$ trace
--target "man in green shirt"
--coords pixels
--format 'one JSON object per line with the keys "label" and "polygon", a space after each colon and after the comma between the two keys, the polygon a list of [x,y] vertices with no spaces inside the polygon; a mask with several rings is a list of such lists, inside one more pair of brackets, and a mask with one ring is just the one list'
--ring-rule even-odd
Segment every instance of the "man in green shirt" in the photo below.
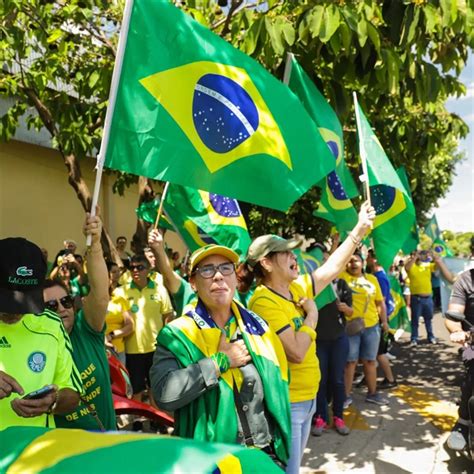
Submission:
{"label": "man in green shirt", "polygon": [[[77,405],[82,388],[79,375],[73,363],[71,342],[58,317],[44,309],[42,294],[46,270],[46,261],[39,247],[23,238],[10,238],[0,240],[0,329],[0,430],[13,426],[24,426],[55,427],[52,414],[67,413]],[[43,395],[32,398],[25,395],[46,388]]]}
{"label": "man in green shirt", "polygon": [[45,285],[44,296],[46,308],[56,312],[60,316],[67,332],[69,333],[74,351],[73,357],[80,374],[85,393],[81,399],[81,403],[76,410],[55,417],[56,426],[66,428],[79,428],[91,430],[116,430],[115,414],[113,404],[108,361],[105,350],[105,317],[109,300],[108,283],[108,273],[104,258],[100,240],[102,225],[99,215],[91,217],[88,213],[83,229],[85,235],[92,235],[91,245],[87,252],[88,275],[90,288],[90,292],[83,300],[83,308],[75,313],[71,298],[66,288],[61,282],[48,280]]}

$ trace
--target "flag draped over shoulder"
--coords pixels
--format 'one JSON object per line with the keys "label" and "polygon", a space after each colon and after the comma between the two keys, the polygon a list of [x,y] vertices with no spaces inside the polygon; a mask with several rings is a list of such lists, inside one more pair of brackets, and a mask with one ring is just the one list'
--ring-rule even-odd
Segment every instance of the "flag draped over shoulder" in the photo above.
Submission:
{"label": "flag draped over shoulder", "polygon": [[437,221],[436,215],[434,213],[430,220],[426,226],[424,230],[425,234],[432,240],[432,250],[438,254],[443,257],[450,257],[455,256],[451,250],[447,245],[445,241],[442,239],[440,230]]}
{"label": "flag draped over shoulder", "polygon": [[49,473],[53,472],[70,473],[86,472],[92,474],[131,472],[145,472],[149,473],[164,472],[189,472],[205,474],[211,473],[262,472],[277,473],[281,471],[267,455],[257,449],[249,449],[240,445],[227,445],[215,443],[207,443],[174,437],[133,433],[97,433],[74,429],[52,429],[33,427],[12,427],[0,432],[0,472],[5,473]]}
{"label": "flag draped over shoulder", "polygon": [[[153,224],[155,223],[158,211],[160,204],[159,198],[155,198],[154,200],[142,203],[136,210],[136,214],[138,218],[143,220],[146,222]],[[169,220],[166,215],[162,214],[157,227],[161,228],[174,231],[175,230],[172,224]]]}
{"label": "flag draped over shoulder", "polygon": [[[323,264],[323,253],[321,249],[316,247],[308,252],[303,252],[299,249],[293,250],[296,255],[300,273],[300,278],[304,279],[311,278],[311,273]],[[315,300],[318,309],[320,309],[326,305],[336,300],[336,295],[332,285],[329,285],[316,295]]]}
{"label": "flag draped over shoulder", "polygon": [[245,255],[251,241],[245,220],[241,212],[239,204],[236,200],[216,194],[170,183],[164,204],[164,209],[191,252],[206,245],[213,243],[230,247],[240,255]]}
{"label": "flag draped over shoulder", "polygon": [[407,310],[406,304],[399,281],[392,275],[388,275],[390,284],[390,291],[395,305],[394,309],[389,318],[389,325],[391,329],[397,329],[401,328],[408,332],[411,332],[411,325]]}
{"label": "flag draped over shoulder", "polygon": [[[419,241],[419,236],[418,232],[416,218],[415,214],[413,221],[410,231],[406,241],[401,248],[404,254],[409,254],[414,251],[416,251]],[[412,197],[409,183],[405,168],[402,166],[397,168],[396,172],[405,188],[411,200]]]}
{"label": "flag draped over shoulder", "polygon": [[[286,355],[277,335],[271,330],[265,321],[234,301],[232,305],[232,314],[236,319],[237,327],[240,332],[251,357],[253,363],[262,380],[266,412],[270,417],[273,427],[273,439],[275,452],[280,460],[287,461],[291,440],[291,428],[288,383],[288,371]],[[238,425],[233,386],[243,379],[239,369],[230,369],[221,375],[217,389],[205,392],[199,397],[175,412],[175,428],[178,435],[204,441],[233,443],[237,439]],[[157,344],[171,351],[182,366],[186,367],[197,362],[205,357],[209,357],[217,352],[222,332],[209,315],[203,303],[199,301],[193,309],[165,326],[158,335]]]}
{"label": "flag draped over shoulder", "polygon": [[321,201],[315,215],[321,217],[334,223],[338,231],[342,233],[351,231],[357,222],[357,213],[350,199],[359,194],[353,179],[345,163],[344,154],[343,129],[335,112],[295,58],[292,55],[287,65],[288,75],[288,86],[298,97],[313,120],[316,124],[332,155],[335,160],[336,168],[327,175],[318,185],[322,191]]}
{"label": "flag draped over shoulder", "polygon": [[334,161],[317,128],[301,104],[288,88],[252,59],[216,35],[166,0],[134,0],[131,14],[105,161],[106,167],[201,189],[284,211],[309,188],[334,169]]}
{"label": "flag draped over shoulder", "polygon": [[373,229],[371,234],[374,244],[376,254],[379,262],[387,271],[392,263],[395,256],[404,244],[410,233],[415,216],[415,209],[407,190],[400,180],[385,152],[358,104],[356,103],[360,119],[358,126],[358,136],[361,154],[366,153],[361,158],[366,160],[371,201],[376,213]]}

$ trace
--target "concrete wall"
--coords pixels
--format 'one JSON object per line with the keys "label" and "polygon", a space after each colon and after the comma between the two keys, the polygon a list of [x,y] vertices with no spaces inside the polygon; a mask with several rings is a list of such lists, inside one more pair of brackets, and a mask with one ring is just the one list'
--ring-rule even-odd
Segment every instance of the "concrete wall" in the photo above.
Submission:
{"label": "concrete wall", "polygon": [[[7,143],[0,143],[0,238],[15,236],[22,236],[47,249],[51,259],[61,247],[64,239],[69,238],[76,240],[81,254],[85,248],[85,239],[81,232],[84,216],[84,212],[74,191],[67,181],[67,172],[59,153],[49,148],[13,140]],[[130,240],[135,230],[136,222],[135,210],[138,200],[137,190],[135,186],[128,189],[123,197],[112,192],[113,177],[104,174],[100,199],[104,223],[113,239],[120,235],[124,235]],[[83,175],[91,191],[94,186],[95,174],[94,170],[95,160],[86,158],[81,165]],[[167,232],[167,244],[184,256],[185,247],[175,233]]]}

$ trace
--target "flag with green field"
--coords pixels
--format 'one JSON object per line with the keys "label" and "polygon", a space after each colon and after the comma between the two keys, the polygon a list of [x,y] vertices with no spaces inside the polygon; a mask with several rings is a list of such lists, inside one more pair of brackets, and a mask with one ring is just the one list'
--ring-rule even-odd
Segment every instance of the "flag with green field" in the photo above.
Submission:
{"label": "flag with green field", "polygon": [[[323,252],[320,248],[316,247],[308,252],[303,252],[299,249],[293,250],[296,255],[300,273],[300,278],[305,279],[309,278],[313,271],[323,264],[324,260]],[[337,297],[332,285],[329,285],[316,295],[315,301],[318,308],[319,309],[336,300]]]}
{"label": "flag with green field", "polygon": [[254,60],[225,41],[167,0],[135,0],[132,6],[118,86],[111,120],[110,137],[104,159],[106,167],[152,178],[197,188],[284,211],[308,189],[334,169],[334,159],[311,118],[291,91]]}
{"label": "flag with green field", "polygon": [[212,243],[230,247],[240,255],[245,255],[251,242],[246,223],[237,200],[216,194],[170,183],[164,203],[164,208],[171,221],[181,236],[191,252],[199,248]]}
{"label": "flag with green field", "polygon": [[173,473],[190,473],[203,474],[218,473],[222,474],[247,473],[259,474],[263,472],[276,473],[282,472],[268,455],[256,449],[251,449],[235,444],[208,443],[174,437],[153,434],[123,433],[116,432],[100,433],[74,429],[51,429],[35,427],[12,427],[0,432],[0,473],[79,473],[86,472],[90,474],[118,473]]}
{"label": "flag with green field", "polygon": [[394,303],[394,309],[389,318],[389,325],[391,329],[397,329],[401,328],[408,332],[411,332],[411,325],[409,317],[407,310],[406,304],[399,281],[393,275],[389,275],[390,289],[391,295],[393,299]]}
{"label": "flag with green field", "polygon": [[[403,253],[407,255],[416,250],[419,243],[419,237],[416,219],[416,214],[415,216],[408,237],[401,249]],[[409,181],[406,172],[405,167],[400,166],[396,171],[410,198],[412,198]]]}
{"label": "flag with green field", "polygon": [[[160,204],[160,200],[157,196],[156,198],[152,200],[147,202],[143,202],[136,210],[137,218],[141,219],[149,223],[154,224],[156,220]],[[163,213],[160,217],[158,227],[161,228],[174,231],[175,230],[172,224],[169,220],[167,216]]]}
{"label": "flag with green field", "polygon": [[330,172],[318,185],[322,191],[321,200],[318,208],[314,214],[334,223],[338,231],[342,233],[350,232],[357,222],[357,213],[350,199],[358,195],[358,190],[344,160],[344,147],[342,127],[336,114],[314,83],[294,57],[291,55],[287,61],[286,74],[289,88],[296,94],[315,123],[330,150],[336,165],[335,170]]}
{"label": "flag with green field", "polygon": [[371,234],[379,263],[388,271],[397,253],[402,247],[410,234],[415,217],[415,210],[407,189],[402,183],[365,116],[360,106],[356,103],[357,111],[360,118],[358,126],[358,136],[361,158],[366,160],[371,201],[376,212],[376,216]]}
{"label": "flag with green field", "polygon": [[424,230],[425,234],[432,240],[432,250],[439,255],[443,257],[451,257],[455,255],[448,246],[441,236],[441,232],[438,225],[436,216],[434,213],[430,220],[426,226]]}

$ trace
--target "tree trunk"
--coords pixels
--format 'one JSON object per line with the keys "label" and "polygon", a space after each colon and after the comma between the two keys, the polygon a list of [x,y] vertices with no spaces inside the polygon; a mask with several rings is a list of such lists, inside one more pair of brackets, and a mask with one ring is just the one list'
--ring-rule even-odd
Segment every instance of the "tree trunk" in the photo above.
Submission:
{"label": "tree trunk", "polygon": [[[92,203],[92,195],[82,175],[79,162],[76,156],[73,154],[66,155],[61,152],[68,174],[68,181],[74,190],[85,212],[90,212]],[[113,261],[120,266],[124,265],[105,226],[104,225],[101,237],[101,242],[104,254],[107,261]]]}
{"label": "tree trunk", "polygon": [[[136,230],[132,238],[131,247],[134,253],[141,253],[147,245],[147,235],[150,224],[142,220],[137,218]],[[146,177],[140,176],[138,182],[138,193],[139,191],[138,208],[143,202],[148,202],[154,199],[155,195],[152,184],[152,180]]]}

